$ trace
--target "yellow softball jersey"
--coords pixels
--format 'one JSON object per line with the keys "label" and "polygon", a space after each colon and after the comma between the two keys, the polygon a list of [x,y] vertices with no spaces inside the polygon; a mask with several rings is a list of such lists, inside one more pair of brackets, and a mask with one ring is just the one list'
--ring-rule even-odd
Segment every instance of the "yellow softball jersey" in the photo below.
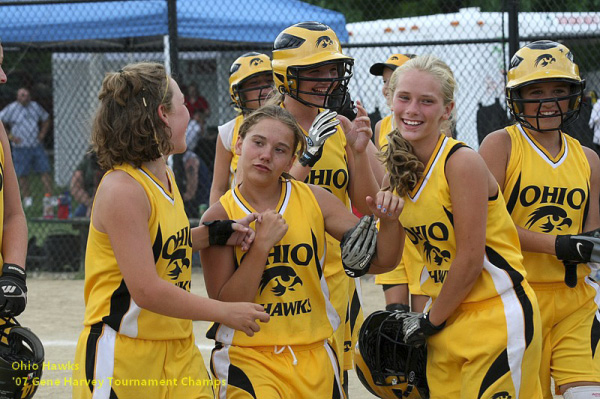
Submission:
{"label": "yellow softball jersey", "polygon": [[[92,215],[85,259],[85,280],[84,295],[86,307],[83,325],[90,326],[103,321],[119,334],[134,338],[153,340],[182,339],[192,335],[192,321],[157,314],[139,307],[132,298],[117,263],[108,235],[95,229]],[[109,171],[107,175],[117,170],[124,171],[137,181],[145,191],[151,206],[151,213],[148,223],[157,274],[162,279],[189,292],[191,283],[191,261],[192,247],[190,225],[183,206],[183,202],[171,170],[167,171],[171,186],[171,191],[145,167],[137,168],[127,164],[122,164]]]}
{"label": "yellow softball jersey", "polygon": [[[319,186],[333,193],[339,199],[350,209],[350,199],[348,193],[349,178],[348,161],[346,150],[346,138],[344,132],[338,124],[336,133],[329,137],[323,146],[323,155],[315,164],[312,168],[305,182]],[[302,130],[307,135],[306,131]]]}
{"label": "yellow softball jersey", "polygon": [[[318,203],[308,185],[297,181],[281,179],[281,195],[276,209],[289,226],[287,234],[271,249],[254,302],[263,305],[265,310],[271,317],[269,322],[261,325],[261,330],[252,337],[215,322],[206,336],[221,343],[239,346],[303,345],[325,340],[330,337],[340,324],[340,319],[329,299],[329,290],[323,274],[324,262],[327,250],[323,217]],[[237,187],[225,194],[219,201],[231,219],[239,219],[255,211],[243,197]],[[240,265],[246,253],[239,247],[234,248],[236,267]]]}
{"label": "yellow softball jersey", "polygon": [[[375,275],[375,284],[382,285],[388,285],[408,284],[408,287],[410,294],[417,295],[425,295],[422,291],[420,285],[420,274],[424,265],[420,253],[412,243],[410,240],[406,239],[405,242],[401,260],[394,270],[384,273]],[[405,266],[408,263],[415,265],[409,269]]]}
{"label": "yellow softball jersey", "polygon": [[[422,291],[434,299],[438,296],[443,285],[456,254],[456,242],[453,224],[452,204],[445,169],[446,162],[450,155],[465,144],[440,134],[437,145],[426,167],[422,177],[412,191],[405,198],[405,204],[400,220],[405,229],[407,237],[417,248],[425,265],[422,269],[420,278]],[[486,245],[482,271],[472,289],[463,302],[476,302],[498,296],[521,283],[525,275],[517,231],[507,211],[503,196],[499,193],[496,197],[488,199],[486,234]],[[407,263],[408,268],[420,267],[419,264]]]}
{"label": "yellow softball jersey", "polygon": [[[408,283],[409,287],[409,292],[414,295],[424,295],[421,290],[419,282],[420,270],[416,273],[417,267],[407,270],[405,266],[406,262],[413,262],[422,266],[423,264],[419,253],[409,241],[406,241],[401,261],[393,271],[387,273],[379,274],[375,277],[375,284],[403,284]],[[393,114],[385,117],[381,120],[379,136],[379,147],[382,152],[388,144],[387,135],[393,130],[394,121]],[[407,273],[411,273],[409,277]]]}
{"label": "yellow softball jersey", "polygon": [[[325,270],[325,276],[332,291],[332,302],[340,317],[344,318],[345,326],[336,332],[332,339],[332,343],[340,361],[344,353],[345,357],[342,368],[347,370],[353,368],[353,348],[357,340],[359,330],[363,320],[362,303],[360,284],[360,279],[349,279],[344,271],[341,260],[341,251],[339,241],[327,234],[327,242],[328,248],[326,262],[328,266]],[[348,156],[346,152],[346,137],[342,128],[338,125],[337,132],[328,138],[323,147],[322,157],[315,164],[304,182],[317,185],[333,193],[350,211],[351,205],[348,189],[350,179],[348,165]],[[303,133],[307,136],[307,132],[301,127]]]}
{"label": "yellow softball jersey", "polygon": [[387,136],[393,129],[393,114],[385,117],[381,120],[380,128],[379,133],[379,148],[384,151],[384,146],[387,146],[388,143]]}
{"label": "yellow softball jersey", "polygon": [[[591,169],[581,145],[577,140],[561,132],[560,137],[562,148],[554,158],[540,145],[526,129],[519,124],[505,128],[511,139],[511,155],[507,167],[503,193],[506,199],[508,210],[515,224],[527,230],[554,235],[565,234],[577,234],[582,232],[588,210]],[[564,281],[565,268],[562,262],[553,255],[523,251],[524,262],[527,272],[527,277],[530,282],[559,282]],[[590,273],[590,267],[582,264],[577,269],[578,278],[582,278]]]}

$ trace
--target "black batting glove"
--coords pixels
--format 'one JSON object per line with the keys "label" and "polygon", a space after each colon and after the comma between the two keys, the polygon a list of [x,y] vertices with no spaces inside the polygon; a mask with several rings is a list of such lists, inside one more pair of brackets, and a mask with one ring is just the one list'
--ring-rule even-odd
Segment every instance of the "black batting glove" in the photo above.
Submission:
{"label": "black batting glove", "polygon": [[9,263],[4,263],[2,270],[2,274],[0,277],[0,316],[4,316],[15,317],[21,314],[25,309],[27,301],[26,273],[24,269],[17,265]]}
{"label": "black batting glove", "polygon": [[432,324],[429,319],[429,313],[422,313],[408,312],[402,316],[403,321],[402,328],[405,343],[410,345],[419,346],[425,344],[428,337],[437,333],[443,329],[445,325],[445,322],[438,326]]}
{"label": "black batting glove", "polygon": [[600,228],[592,231],[576,235],[557,235],[555,242],[555,250],[557,258],[565,262],[577,263],[600,262]]}

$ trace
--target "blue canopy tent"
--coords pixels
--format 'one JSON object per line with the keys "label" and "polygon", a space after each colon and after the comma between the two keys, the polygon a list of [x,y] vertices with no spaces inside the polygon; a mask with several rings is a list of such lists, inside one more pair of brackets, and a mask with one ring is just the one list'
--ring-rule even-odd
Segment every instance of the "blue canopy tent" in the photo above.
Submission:
{"label": "blue canopy tent", "polygon": [[[90,140],[80,132],[90,130],[85,121],[91,120],[90,111],[96,107],[96,96],[89,93],[96,92],[105,72],[137,60],[153,60],[170,66],[169,35],[169,5],[167,0],[147,0],[82,2],[39,4],[29,1],[13,1],[0,3],[0,36],[6,53],[35,49],[52,53],[52,84],[55,167],[55,179],[58,185],[67,185],[78,160],[85,152]],[[189,68],[183,68],[186,72],[180,76],[184,82],[193,80],[203,88],[204,93],[212,93],[210,125],[216,126],[230,119],[229,97],[217,93],[227,93],[229,65],[238,55],[248,50],[269,51],[278,33],[289,26],[302,21],[320,21],[332,27],[342,42],[349,42],[343,14],[311,5],[298,0],[177,0],[177,47],[180,52],[179,62],[185,65],[209,65],[206,73],[191,75]]]}
{"label": "blue canopy tent", "polygon": [[[63,48],[102,47],[117,50],[130,50],[153,46],[162,47],[163,37],[168,35],[168,19],[167,0],[135,0],[131,1],[112,1],[88,3],[24,4],[0,5],[0,14],[3,22],[0,26],[0,39],[7,45],[24,45],[48,48]],[[208,42],[218,42],[223,45],[246,43],[271,43],[280,31],[295,23],[305,21],[319,21],[331,26],[343,43],[349,41],[343,14],[294,0],[210,0],[177,0],[178,37],[186,47]]]}

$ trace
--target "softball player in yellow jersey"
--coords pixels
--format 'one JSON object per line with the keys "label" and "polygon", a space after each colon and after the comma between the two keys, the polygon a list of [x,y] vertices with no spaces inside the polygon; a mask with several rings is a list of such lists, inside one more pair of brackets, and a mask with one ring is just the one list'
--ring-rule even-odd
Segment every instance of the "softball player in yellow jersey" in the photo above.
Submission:
{"label": "softball player in yellow jersey", "polygon": [[[375,283],[383,286],[386,303],[386,310],[408,310],[412,308],[415,311],[422,311],[428,298],[420,291],[419,274],[411,275],[410,280],[407,276],[407,271],[404,265],[409,256],[412,255],[415,262],[423,263],[422,262],[418,253],[410,243],[405,243],[402,261],[393,271],[376,276]],[[388,90],[390,77],[395,69],[403,64],[410,59],[416,56],[412,54],[407,55],[401,54],[393,54],[383,63],[376,63],[371,66],[370,73],[375,76],[381,76],[383,81],[382,92],[389,109],[391,97]],[[387,136],[391,131],[395,129],[393,115],[391,114],[386,116],[375,125],[375,144],[380,151],[387,145]],[[409,292],[411,296],[409,301]]]}
{"label": "softball player in yellow jersey", "polygon": [[[27,249],[27,226],[24,212],[21,203],[20,193],[12,159],[8,137],[3,125],[0,120],[0,262],[2,266],[2,273],[0,277],[0,316],[17,316],[24,311],[27,301],[27,294],[25,264]],[[2,68],[4,57],[3,48],[0,42],[0,84],[6,83],[7,78]]]}
{"label": "softball player in yellow jersey", "polygon": [[[350,102],[348,84],[352,74],[353,59],[343,54],[339,40],[331,28],[318,22],[303,22],[284,29],[275,40],[272,65],[275,85],[280,95],[273,98],[273,103],[282,104],[295,118],[306,133],[323,108],[342,112]],[[332,192],[351,210],[350,201],[363,215],[370,212],[364,200],[367,195],[376,196],[384,172],[376,156],[376,148],[369,139],[372,134],[369,128],[368,135],[358,135],[348,119],[339,115],[342,128],[339,133],[331,136],[327,140],[306,162],[296,163],[289,172],[296,179],[320,186]],[[343,273],[338,254],[329,253],[327,264],[337,261],[338,265],[327,272],[326,278],[332,288],[332,301],[341,318],[345,323],[344,329],[339,328],[331,339],[339,358],[344,357],[342,369],[346,371],[353,367],[353,348],[363,319],[361,303],[360,280],[347,278]],[[334,239],[329,238],[331,246],[338,246]],[[362,118],[368,118],[364,110]]]}
{"label": "softball player in yellow jersey", "polygon": [[[385,153],[385,165],[390,177],[390,186],[404,197],[405,203],[400,219],[408,238],[420,252],[426,267],[415,270],[421,273],[421,290],[432,298],[426,307],[426,313],[408,313],[403,315],[403,338],[406,343],[418,345],[427,342],[427,377],[431,398],[542,398],[538,374],[541,352],[541,321],[535,296],[526,281],[517,233],[508,213],[499,187],[479,155],[461,143],[441,133],[453,110],[455,83],[452,72],[446,64],[432,56],[418,56],[396,69],[391,79],[392,104],[397,130],[391,137]],[[416,267],[414,263],[407,263],[408,268]]]}
{"label": "softball player in yellow jersey", "polygon": [[210,204],[217,202],[226,191],[235,186],[235,178],[237,167],[238,157],[235,150],[239,129],[245,115],[260,107],[272,93],[273,81],[271,61],[267,55],[250,51],[237,58],[230,67],[229,90],[232,103],[239,115],[230,121],[218,127],[218,133],[214,164],[213,178],[211,187]]}
{"label": "softball player in yellow jersey", "polygon": [[[406,242],[404,248],[402,260],[394,270],[388,273],[377,275],[375,279],[375,283],[383,286],[386,302],[386,310],[400,310],[407,308],[400,305],[408,305],[408,293],[411,295],[409,308],[415,311],[422,311],[428,299],[423,293],[420,287],[420,272],[415,274],[414,269],[407,270],[405,266],[406,262],[413,262],[420,265],[424,265],[419,253],[414,246],[410,242]],[[389,115],[380,121],[378,147],[383,151],[387,145],[387,136],[393,129],[393,115]]]}
{"label": "softball player in yellow jersey", "polygon": [[[172,173],[162,155],[185,152],[185,132],[189,117],[183,96],[176,82],[167,76],[163,65],[152,63],[137,63],[105,76],[99,96],[100,103],[93,126],[92,140],[101,166],[108,171],[102,180],[94,200],[86,258],[85,303],[84,328],[76,349],[76,366],[73,376],[73,396],[77,398],[110,398],[114,397],[141,398],[210,398],[214,397],[212,384],[193,336],[191,320],[209,320],[218,321],[251,335],[260,329],[255,319],[267,321],[269,317],[259,305],[247,303],[223,303],[191,294],[191,252],[211,243],[223,244],[230,236],[217,237],[215,227],[204,226],[191,229]],[[238,231],[229,238],[229,244],[249,245],[253,236],[247,227],[234,223],[230,227]],[[244,222],[248,223],[255,218],[251,214]]]}
{"label": "softball player in yellow jersey", "polygon": [[[600,228],[600,218],[598,209],[600,185],[600,161],[594,151],[581,146],[577,140],[562,132],[563,126],[577,117],[584,85],[569,49],[562,45],[551,41],[538,41],[525,46],[515,54],[508,75],[507,94],[508,104],[518,123],[489,135],[482,144],[480,151],[499,183],[507,200],[508,210],[519,231],[527,277],[537,296],[542,317],[543,354],[540,376],[545,398],[552,399],[551,376],[555,383],[555,392],[569,399],[600,397],[600,358],[597,353],[600,330],[598,306],[600,295],[598,284],[588,277],[590,269],[586,263],[574,266],[582,260],[565,258],[561,252],[561,242],[573,242],[570,236]],[[566,267],[564,261],[575,261]]]}
{"label": "softball player in yellow jersey", "polygon": [[[383,63],[379,62],[372,65],[369,70],[372,75],[377,76],[381,76],[383,81],[382,92],[383,96],[386,100],[388,108],[390,107],[389,82],[392,74],[395,69],[403,64],[410,59],[416,56],[413,54],[398,54],[393,54]],[[394,129],[393,113],[385,117],[376,123],[374,132],[375,140],[375,144],[379,150],[387,143],[386,135]]]}
{"label": "softball player in yellow jersey", "polygon": [[[213,181],[211,187],[211,193],[214,192],[214,198],[210,199],[210,204],[217,202],[221,195],[231,188],[235,186],[235,173],[237,169],[238,157],[235,153],[235,146],[238,136],[239,128],[244,119],[244,115],[240,114],[237,117],[218,127],[217,145],[215,153],[215,160],[213,174]],[[228,164],[228,175],[225,169]]]}
{"label": "softball player in yellow jersey", "polygon": [[[326,231],[338,239],[357,223],[357,218],[332,194],[321,188],[281,177],[293,164],[296,150],[304,144],[304,137],[291,114],[277,105],[265,106],[247,117],[241,128],[237,148],[243,173],[242,183],[228,193],[206,212],[204,219],[209,220],[259,213],[260,217],[255,224],[257,235],[249,251],[212,247],[201,251],[202,263],[209,265],[204,270],[209,296],[223,300],[250,300],[262,304],[271,317],[270,322],[252,337],[246,337],[224,326],[214,325],[208,334],[218,341],[210,362],[215,378],[226,381],[217,394],[218,398],[344,398],[340,382],[337,358],[327,340],[342,321],[330,301],[331,288],[325,278],[328,266],[326,252],[332,249],[327,242]],[[387,270],[378,266],[397,259],[399,252],[393,244],[401,235],[397,218],[401,204],[399,198],[388,194],[377,197],[377,204],[386,204],[386,214],[377,209],[375,199],[368,202],[375,215],[382,218],[382,226],[378,238],[376,256],[370,271],[375,273]]]}
{"label": "softball player in yellow jersey", "polygon": [[[341,372],[348,370],[353,367],[352,356],[352,348],[363,320],[362,303],[360,284],[360,279],[349,279],[342,267],[339,241],[327,233],[327,245],[330,249],[327,253],[326,263],[331,266],[325,270],[325,276],[333,294],[331,298],[335,308],[343,319],[343,323],[340,328],[334,331],[335,335],[332,343],[342,364]],[[327,155],[319,160],[311,169],[304,182],[322,187],[334,194],[350,210],[350,199],[347,192],[349,182],[348,159],[346,151],[346,138],[342,130],[338,125],[336,133],[327,139],[323,146],[323,152]],[[308,137],[308,132],[301,127],[303,134]],[[297,171],[292,171],[293,176],[297,175]]]}

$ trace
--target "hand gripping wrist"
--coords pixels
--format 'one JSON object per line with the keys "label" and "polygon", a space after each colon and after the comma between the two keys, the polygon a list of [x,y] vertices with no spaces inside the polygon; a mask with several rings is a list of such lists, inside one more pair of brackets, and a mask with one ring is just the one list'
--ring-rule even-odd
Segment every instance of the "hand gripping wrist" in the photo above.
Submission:
{"label": "hand gripping wrist", "polygon": [[214,220],[209,222],[203,222],[204,225],[208,227],[209,235],[209,245],[226,245],[227,241],[231,236],[234,231],[232,225],[235,222],[232,220]]}

